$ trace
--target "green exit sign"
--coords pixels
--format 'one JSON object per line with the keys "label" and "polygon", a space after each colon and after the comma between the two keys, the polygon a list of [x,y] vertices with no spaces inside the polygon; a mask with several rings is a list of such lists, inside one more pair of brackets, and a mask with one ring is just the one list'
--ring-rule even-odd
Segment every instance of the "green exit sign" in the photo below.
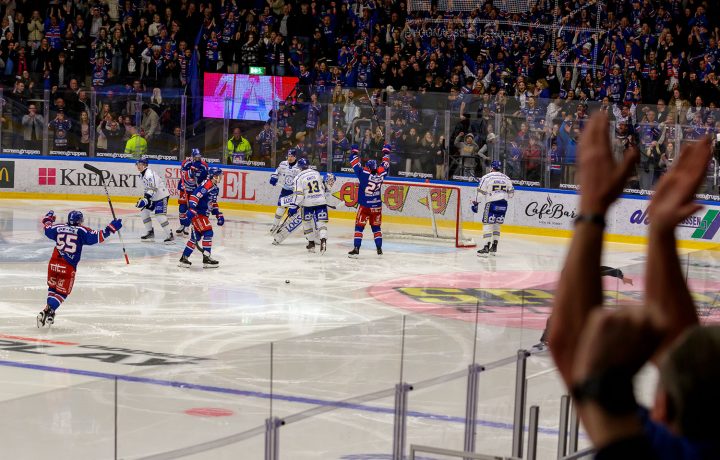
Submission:
{"label": "green exit sign", "polygon": [[265,75],[265,67],[261,67],[251,66],[249,68],[249,74],[252,75]]}

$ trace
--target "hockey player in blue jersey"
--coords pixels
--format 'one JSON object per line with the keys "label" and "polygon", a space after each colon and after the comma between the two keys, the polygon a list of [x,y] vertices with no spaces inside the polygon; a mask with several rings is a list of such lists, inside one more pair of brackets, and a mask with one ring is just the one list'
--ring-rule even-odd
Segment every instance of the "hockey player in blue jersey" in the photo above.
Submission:
{"label": "hockey player in blue jersey", "polygon": [[190,236],[179,262],[179,267],[188,268],[192,265],[188,258],[197,246],[203,255],[203,268],[215,268],[219,267],[219,262],[211,258],[213,231],[209,218],[210,214],[216,216],[218,226],[224,225],[224,215],[220,212],[217,202],[219,191],[218,185],[222,178],[222,171],[216,167],[210,167],[205,181],[200,184],[189,197],[188,201],[189,207],[187,214],[191,221],[192,227]]}
{"label": "hockey player in blue jersey", "polygon": [[112,220],[103,231],[97,231],[83,226],[84,217],[81,211],[72,211],[68,214],[67,223],[54,224],[56,217],[53,211],[49,211],[42,220],[45,235],[56,243],[48,267],[47,281],[48,289],[46,306],[37,316],[37,327],[50,326],[54,323],[55,312],[72,292],[77,266],[81,258],[83,246],[101,243],[112,234],[122,227],[122,219]]}
{"label": "hockey player in blue jersey", "polygon": [[[269,233],[273,234],[278,231],[283,217],[285,213],[286,208],[280,205],[282,198],[294,194],[294,189],[295,177],[301,172],[297,165],[297,154],[295,149],[289,149],[287,153],[287,160],[282,161],[270,178],[269,182],[272,186],[276,186],[279,182],[282,186],[278,199],[274,222]],[[296,210],[290,209],[287,211],[291,217]]]}
{"label": "hockey player in blue jersey", "polygon": [[180,170],[180,180],[178,185],[179,197],[178,199],[180,223],[181,227],[176,230],[177,235],[183,234],[188,235],[186,228],[191,225],[190,219],[187,217],[188,201],[189,196],[207,177],[209,166],[202,158],[202,154],[198,148],[192,149],[191,156],[182,162]]}
{"label": "hockey player in blue jersey", "polygon": [[389,168],[389,155],[386,150],[387,145],[383,148],[384,154],[380,167],[375,160],[369,159],[362,168],[358,154],[351,155],[350,164],[359,180],[358,203],[354,239],[354,247],[348,254],[350,258],[358,258],[365,227],[368,221],[373,232],[377,253],[382,256],[382,234],[381,230],[382,216],[382,209],[381,186]]}

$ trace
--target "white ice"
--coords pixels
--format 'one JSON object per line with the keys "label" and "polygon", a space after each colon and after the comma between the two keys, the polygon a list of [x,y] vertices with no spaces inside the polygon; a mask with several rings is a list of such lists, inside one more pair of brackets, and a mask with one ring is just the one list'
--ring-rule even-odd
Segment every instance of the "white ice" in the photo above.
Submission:
{"label": "white ice", "polygon": [[[537,342],[547,306],[484,313],[475,331],[474,304],[456,307],[426,305],[426,310],[402,308],[385,298],[403,299],[400,287],[552,289],[567,246],[567,239],[503,234],[498,257],[482,260],[472,250],[414,240],[386,240],[382,259],[377,256],[368,231],[358,260],[347,259],[353,232],[352,220],[331,220],[328,253],[308,255],[300,230],[279,247],[270,245],[270,215],[226,210],[227,225],[215,228],[214,255],[221,263],[218,270],[203,270],[197,252],[188,271],[175,266],[185,241],[169,246],[161,244],[156,223],[156,243],[141,243],[142,222],[132,205],[116,205],[125,222],[122,233],[131,263],[125,266],[117,236],[98,246],[86,247],[72,294],[59,310],[52,329],[36,329],[35,316],[45,303],[47,263],[54,245],[41,233],[40,218],[50,208],[63,218],[70,209],[84,210],[88,227],[101,228],[111,219],[106,202],[2,201],[0,212],[0,459],[111,459],[117,442],[117,458],[263,459],[265,420],[271,415],[287,421],[279,430],[281,459],[390,459],[393,427],[393,388],[401,379],[416,387],[409,393],[408,443],[462,450],[466,379],[462,374],[474,358],[480,365],[511,356]],[[481,373],[477,452],[510,456],[511,448],[515,363]],[[563,388],[546,353],[529,357],[527,403],[540,405],[539,459],[555,458],[560,398]],[[606,259],[609,265],[638,267],[644,256],[639,246],[609,245]],[[454,373],[457,379],[433,385],[429,379]],[[379,398],[361,396],[389,390]],[[581,448],[588,443],[581,434]]]}

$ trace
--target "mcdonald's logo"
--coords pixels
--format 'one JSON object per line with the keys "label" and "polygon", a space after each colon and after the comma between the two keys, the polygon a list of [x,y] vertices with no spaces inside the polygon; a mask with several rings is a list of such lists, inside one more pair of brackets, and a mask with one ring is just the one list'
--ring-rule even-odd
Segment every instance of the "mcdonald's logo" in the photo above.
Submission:
{"label": "mcdonald's logo", "polygon": [[14,188],[14,161],[0,161],[0,188]]}

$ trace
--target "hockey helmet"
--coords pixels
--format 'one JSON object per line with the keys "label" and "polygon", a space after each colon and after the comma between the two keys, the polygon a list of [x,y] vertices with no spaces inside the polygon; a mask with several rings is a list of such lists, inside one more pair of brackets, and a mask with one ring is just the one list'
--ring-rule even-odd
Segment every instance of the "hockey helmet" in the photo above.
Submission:
{"label": "hockey helmet", "polygon": [[356,144],[352,144],[351,147],[351,151],[354,153],[358,153],[359,151],[359,146]]}
{"label": "hockey helmet", "polygon": [[84,217],[82,212],[80,211],[72,210],[74,211],[70,211],[68,215],[67,222],[70,225],[75,225],[73,226],[81,225],[84,221]]}
{"label": "hockey helmet", "polygon": [[287,154],[288,158],[290,156],[296,157],[297,155],[297,153],[295,149],[293,148],[289,149],[288,148]]}
{"label": "hockey helmet", "polygon": [[374,171],[377,170],[377,164],[376,160],[372,159],[368,160],[367,160],[365,165],[370,171]]}
{"label": "hockey helmet", "polygon": [[499,161],[496,160],[491,162],[491,169],[495,170],[496,171],[500,171],[502,168],[502,163]]}
{"label": "hockey helmet", "polygon": [[391,145],[389,144],[385,144],[382,148],[382,152],[385,153],[389,153],[391,150]]}
{"label": "hockey helmet", "polygon": [[300,158],[297,162],[299,169],[303,170],[308,169],[309,165],[309,164],[306,158]]}
{"label": "hockey helmet", "polygon": [[208,170],[208,178],[210,178],[210,179],[217,176],[222,176],[223,173],[221,169],[217,167],[210,167]]}
{"label": "hockey helmet", "polygon": [[142,157],[136,161],[136,165],[144,165],[147,167],[149,163],[148,159],[146,157]]}
{"label": "hockey helmet", "polygon": [[195,148],[193,148],[191,152],[191,155],[193,158],[200,157],[201,159],[202,155],[199,149]]}

